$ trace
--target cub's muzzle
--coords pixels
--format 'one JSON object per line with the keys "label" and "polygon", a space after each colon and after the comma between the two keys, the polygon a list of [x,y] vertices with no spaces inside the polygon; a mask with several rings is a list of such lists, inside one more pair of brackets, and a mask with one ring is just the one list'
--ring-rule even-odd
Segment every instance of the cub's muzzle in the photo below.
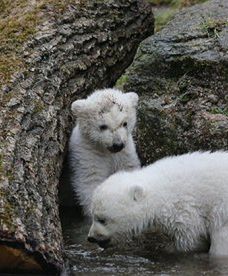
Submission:
{"label": "cub's muzzle", "polygon": [[110,152],[115,153],[120,152],[125,146],[123,143],[117,144],[114,143],[111,147],[108,148]]}
{"label": "cub's muzzle", "polygon": [[105,248],[109,247],[110,243],[110,240],[112,239],[107,238],[109,239],[99,240],[92,237],[88,237],[87,240],[92,243],[97,243],[100,247]]}

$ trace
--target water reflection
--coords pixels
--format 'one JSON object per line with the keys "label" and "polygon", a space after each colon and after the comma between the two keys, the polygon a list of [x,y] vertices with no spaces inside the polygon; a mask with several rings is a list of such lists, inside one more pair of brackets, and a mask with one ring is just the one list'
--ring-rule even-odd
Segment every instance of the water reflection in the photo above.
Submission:
{"label": "water reflection", "polygon": [[102,250],[95,245],[87,242],[87,234],[90,226],[89,221],[83,219],[83,217],[75,210],[62,210],[61,212],[63,232],[65,243],[65,256],[69,265],[68,274],[71,275],[118,275],[164,275],[183,275],[187,276],[198,275],[228,275],[228,258],[212,259],[206,254],[198,254],[186,255],[182,254],[178,255],[170,254],[166,254],[160,250],[160,241],[157,241],[153,248],[136,244],[130,248],[122,250],[113,250],[115,249]]}

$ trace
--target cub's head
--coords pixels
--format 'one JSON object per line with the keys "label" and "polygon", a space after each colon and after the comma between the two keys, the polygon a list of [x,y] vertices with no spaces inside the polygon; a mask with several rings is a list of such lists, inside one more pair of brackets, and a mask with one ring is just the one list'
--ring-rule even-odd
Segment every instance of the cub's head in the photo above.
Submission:
{"label": "cub's head", "polygon": [[[93,242],[104,248],[122,243],[132,237],[132,234],[137,234],[141,232],[145,226],[145,210],[146,206],[145,201],[146,194],[144,191],[143,187],[133,183],[129,183],[130,173],[124,172],[119,172],[110,177],[95,190],[92,201],[91,213],[92,215],[92,224],[88,236],[88,241]],[[133,182],[137,182],[137,180],[133,180]]]}
{"label": "cub's head", "polygon": [[83,135],[93,144],[99,147],[114,153],[121,151],[126,145],[127,141],[133,130],[136,122],[136,109],[138,102],[138,96],[135,92],[123,93],[116,89],[105,89],[96,91],[86,99],[76,101],[72,103],[72,112],[76,115],[78,124]]}

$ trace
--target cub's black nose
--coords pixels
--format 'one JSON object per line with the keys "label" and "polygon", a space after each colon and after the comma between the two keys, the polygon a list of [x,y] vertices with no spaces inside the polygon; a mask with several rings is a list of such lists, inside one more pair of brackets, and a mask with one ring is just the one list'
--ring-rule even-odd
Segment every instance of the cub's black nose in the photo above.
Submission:
{"label": "cub's black nose", "polygon": [[88,237],[87,240],[92,243],[96,243],[98,241],[96,239],[92,237]]}
{"label": "cub's black nose", "polygon": [[117,144],[114,143],[110,149],[110,151],[115,153],[120,151],[124,148],[124,144],[123,143]]}

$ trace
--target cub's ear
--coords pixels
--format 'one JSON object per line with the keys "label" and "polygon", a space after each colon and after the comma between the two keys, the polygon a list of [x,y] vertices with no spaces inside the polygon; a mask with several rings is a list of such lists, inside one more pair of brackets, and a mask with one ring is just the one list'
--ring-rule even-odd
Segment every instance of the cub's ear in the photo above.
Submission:
{"label": "cub's ear", "polygon": [[126,92],[126,97],[127,95],[128,99],[132,105],[132,106],[136,107],[138,104],[138,99],[139,99],[138,95],[134,92],[128,92],[127,94]]}
{"label": "cub's ear", "polygon": [[79,116],[87,111],[88,107],[86,103],[86,100],[82,99],[83,100],[77,100],[72,103],[71,108],[72,111],[74,115]]}
{"label": "cub's ear", "polygon": [[144,195],[144,191],[142,187],[140,186],[136,186],[138,185],[131,187],[130,190],[130,196],[132,199],[133,200],[137,202],[141,200],[142,198],[143,200]]}

